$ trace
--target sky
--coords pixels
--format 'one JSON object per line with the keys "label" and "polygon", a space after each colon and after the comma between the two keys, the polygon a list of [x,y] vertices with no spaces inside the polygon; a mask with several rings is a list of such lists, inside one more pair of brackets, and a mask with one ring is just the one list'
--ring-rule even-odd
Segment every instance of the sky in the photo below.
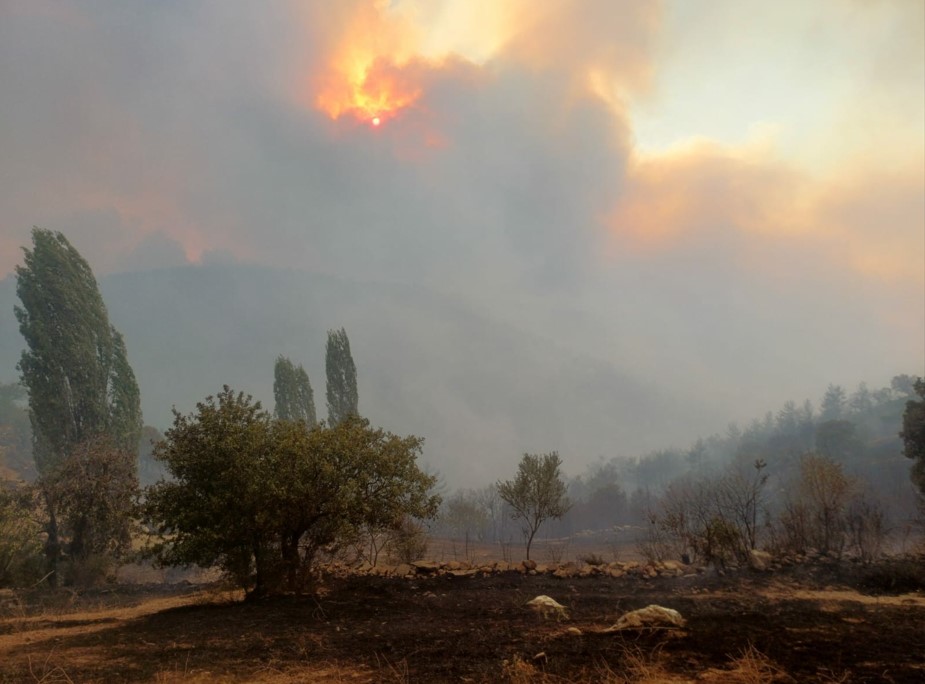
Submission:
{"label": "sky", "polygon": [[[912,0],[743,1],[563,0],[304,0],[167,2],[0,0],[0,279],[13,271],[33,225],[65,232],[100,276],[184,265],[221,264],[289,269],[452,296],[479,314],[562,349],[567,358],[588,360],[710,412],[710,420],[665,416],[693,433],[721,429],[721,416],[744,420],[790,399],[819,398],[827,383],[885,385],[893,374],[925,371],[925,3]],[[599,453],[611,453],[602,434]]]}

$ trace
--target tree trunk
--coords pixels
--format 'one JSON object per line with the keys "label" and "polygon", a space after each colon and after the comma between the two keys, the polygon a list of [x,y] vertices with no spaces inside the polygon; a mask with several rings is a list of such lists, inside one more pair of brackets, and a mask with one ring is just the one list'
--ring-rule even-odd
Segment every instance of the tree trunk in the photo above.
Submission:
{"label": "tree trunk", "polygon": [[49,519],[46,525],[47,538],[45,543],[44,550],[46,561],[46,571],[48,574],[48,580],[51,587],[58,587],[58,566],[60,554],[60,545],[57,522],[52,501],[46,496],[46,500],[49,513]]}

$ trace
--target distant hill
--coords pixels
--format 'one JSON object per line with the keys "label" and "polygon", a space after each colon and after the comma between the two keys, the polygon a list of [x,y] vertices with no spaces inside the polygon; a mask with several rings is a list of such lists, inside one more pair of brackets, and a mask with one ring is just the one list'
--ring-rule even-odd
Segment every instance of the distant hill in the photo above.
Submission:
{"label": "distant hill", "polygon": [[[145,422],[162,429],[171,423],[171,406],[188,413],[198,401],[226,385],[251,393],[272,410],[273,360],[281,353],[306,366],[312,383],[319,417],[325,417],[324,349],[327,329],[345,326],[358,368],[360,411],[375,423],[395,432],[425,436],[425,461],[454,486],[482,485],[510,472],[522,451],[561,450],[575,470],[600,455],[635,454],[673,442],[687,442],[705,421],[705,409],[682,403],[624,369],[570,350],[475,311],[454,297],[401,285],[349,281],[305,272],[225,264],[183,267],[102,277],[101,288],[113,323],[125,334],[130,359],[140,382]],[[16,301],[14,279],[0,280],[0,382],[13,380],[22,343],[12,309]]]}

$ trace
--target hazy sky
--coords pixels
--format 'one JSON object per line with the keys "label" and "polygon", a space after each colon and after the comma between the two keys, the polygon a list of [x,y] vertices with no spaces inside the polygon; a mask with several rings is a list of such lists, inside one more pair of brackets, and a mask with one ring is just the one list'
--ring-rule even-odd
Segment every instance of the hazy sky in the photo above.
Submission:
{"label": "hazy sky", "polygon": [[624,0],[360,0],[175,2],[0,0],[0,277],[12,272],[33,225],[64,231],[100,274],[218,260],[289,268],[451,294],[481,313],[554,343],[575,357],[592,358],[735,419],[792,399],[817,398],[827,383],[887,382],[892,374],[925,370],[925,4],[917,0],[666,1]]}

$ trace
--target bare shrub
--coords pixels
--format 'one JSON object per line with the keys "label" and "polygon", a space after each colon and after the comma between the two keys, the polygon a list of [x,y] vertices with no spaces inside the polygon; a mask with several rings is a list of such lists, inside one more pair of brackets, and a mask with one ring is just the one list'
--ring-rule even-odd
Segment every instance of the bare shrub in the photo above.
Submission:
{"label": "bare shrub", "polygon": [[547,546],[547,551],[551,562],[555,564],[560,564],[567,553],[570,543],[567,539],[563,541],[548,542]]}
{"label": "bare shrub", "polygon": [[579,560],[587,565],[596,567],[604,565],[606,563],[605,559],[600,555],[592,552],[579,556]]}
{"label": "bare shrub", "polygon": [[842,465],[827,457],[814,454],[805,454],[801,460],[798,480],[789,488],[791,492],[778,519],[774,537],[780,551],[802,553],[814,549],[824,554],[841,555],[848,539],[847,507],[857,491],[857,482],[845,474]]}
{"label": "bare shrub", "polygon": [[400,522],[394,531],[389,541],[388,548],[389,557],[394,561],[405,563],[409,563],[420,560],[426,555],[428,544],[428,534],[425,525],[412,517],[406,516]]}
{"label": "bare shrub", "polygon": [[883,555],[883,548],[888,535],[885,512],[880,502],[868,495],[860,495],[851,501],[846,511],[845,520],[848,534],[849,546],[859,559],[866,563],[870,563]]}
{"label": "bare shrub", "polygon": [[647,519],[642,536],[636,540],[636,548],[646,561],[651,564],[676,557],[679,558],[683,555],[683,551],[678,551],[678,545],[677,540],[673,539],[661,521],[658,513],[651,511],[647,515]]}

